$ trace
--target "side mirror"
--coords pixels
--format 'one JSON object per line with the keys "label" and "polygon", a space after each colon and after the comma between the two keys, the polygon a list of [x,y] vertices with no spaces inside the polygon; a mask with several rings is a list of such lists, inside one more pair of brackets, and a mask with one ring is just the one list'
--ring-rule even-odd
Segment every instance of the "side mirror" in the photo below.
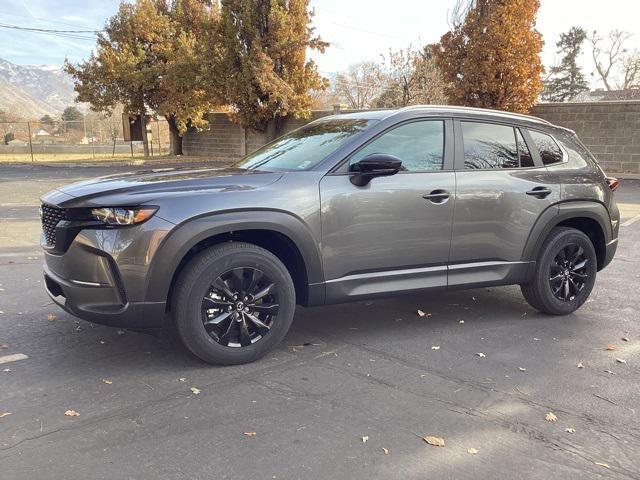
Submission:
{"label": "side mirror", "polygon": [[357,186],[366,186],[373,178],[381,176],[390,176],[399,172],[402,167],[402,161],[398,158],[392,155],[379,153],[375,153],[367,156],[350,167],[350,171],[356,173],[350,179],[351,183]]}

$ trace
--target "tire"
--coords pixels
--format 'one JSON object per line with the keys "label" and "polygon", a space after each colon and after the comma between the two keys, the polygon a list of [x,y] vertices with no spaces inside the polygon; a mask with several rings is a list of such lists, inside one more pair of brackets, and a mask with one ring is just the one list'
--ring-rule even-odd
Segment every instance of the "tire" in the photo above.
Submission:
{"label": "tire", "polygon": [[[231,365],[251,362],[260,358],[282,341],[289,329],[295,312],[296,300],[294,284],[286,266],[271,252],[252,244],[240,242],[230,242],[214,246],[197,254],[185,267],[178,277],[173,299],[173,315],[178,336],[186,348],[196,356],[207,363],[219,365]],[[233,293],[239,293],[238,299],[233,300]],[[244,302],[244,298],[252,300]]]}
{"label": "tire", "polygon": [[[574,312],[587,300],[595,283],[597,268],[597,257],[592,243],[588,236],[576,229],[565,227],[556,227],[550,233],[542,245],[537,258],[534,276],[529,283],[521,285],[521,290],[526,300],[531,306],[544,313],[555,315],[564,315]],[[587,260],[583,268],[574,268],[582,265],[583,260]],[[574,264],[567,259],[573,258],[576,253]],[[585,253],[579,255],[581,251]]]}

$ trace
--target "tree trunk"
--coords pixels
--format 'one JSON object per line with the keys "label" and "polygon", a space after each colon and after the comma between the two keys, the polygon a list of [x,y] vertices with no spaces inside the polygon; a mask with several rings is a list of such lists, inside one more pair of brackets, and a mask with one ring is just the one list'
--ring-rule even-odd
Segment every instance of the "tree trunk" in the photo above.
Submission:
{"label": "tree trunk", "polygon": [[266,132],[266,139],[268,143],[274,140],[279,137],[282,133],[283,126],[284,122],[284,118],[279,116],[269,120],[267,124],[265,134]]}
{"label": "tree trunk", "polygon": [[168,123],[170,136],[170,155],[183,155],[182,145],[183,143],[183,139],[182,135],[180,135],[175,118],[172,116],[167,116],[166,118]]}

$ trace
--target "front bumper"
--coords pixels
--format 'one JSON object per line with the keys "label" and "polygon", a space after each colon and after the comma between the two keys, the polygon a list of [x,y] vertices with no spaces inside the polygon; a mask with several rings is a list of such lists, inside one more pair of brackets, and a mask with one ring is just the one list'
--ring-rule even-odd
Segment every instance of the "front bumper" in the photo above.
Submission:
{"label": "front bumper", "polygon": [[68,312],[87,321],[121,328],[141,330],[164,327],[166,322],[165,302],[150,302],[147,298],[147,275],[150,264],[161,242],[172,224],[160,219],[152,219],[140,226],[118,229],[90,229],[79,231],[65,252],[59,253],[44,249],[44,275],[46,291],[55,303]]}

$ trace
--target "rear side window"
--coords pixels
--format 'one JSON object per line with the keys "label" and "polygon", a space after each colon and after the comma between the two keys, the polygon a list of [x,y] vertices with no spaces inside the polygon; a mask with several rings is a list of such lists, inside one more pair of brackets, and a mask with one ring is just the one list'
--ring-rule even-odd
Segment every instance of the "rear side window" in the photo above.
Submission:
{"label": "rear side window", "polygon": [[551,136],[530,129],[529,132],[535,145],[538,150],[544,165],[548,165],[556,163],[562,162],[563,158],[562,150]]}
{"label": "rear side window", "polygon": [[488,169],[515,168],[519,167],[518,150],[514,128],[510,126],[473,122],[461,122],[464,148],[464,169]]}
{"label": "rear side window", "polygon": [[534,167],[534,162],[532,156],[528,147],[524,139],[520,130],[516,128],[516,134],[518,149],[518,153],[520,161],[520,167]]}
{"label": "rear side window", "polygon": [[402,161],[402,169],[408,171],[428,171],[439,170],[443,169],[444,151],[444,122],[440,120],[423,120],[405,124],[392,129],[382,134],[353,155],[349,162],[350,166],[355,164],[370,154],[379,153],[394,155]]}

